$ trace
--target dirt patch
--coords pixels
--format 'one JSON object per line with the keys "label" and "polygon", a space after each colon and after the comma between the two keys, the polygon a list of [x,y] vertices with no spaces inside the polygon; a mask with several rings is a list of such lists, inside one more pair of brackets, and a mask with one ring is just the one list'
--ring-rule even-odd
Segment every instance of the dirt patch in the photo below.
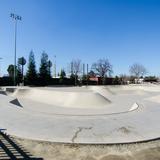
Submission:
{"label": "dirt patch", "polygon": [[135,144],[115,145],[81,145],[75,144],[77,145],[69,144],[64,144],[48,142],[30,140],[22,139],[14,137],[15,140],[19,143],[32,154],[35,156],[44,158],[44,160],[160,160],[160,140],[144,143]]}
{"label": "dirt patch", "polygon": [[153,147],[155,148],[145,149],[135,153],[134,155],[136,158],[136,160],[142,160],[140,159],[145,160],[160,160],[160,147]]}
{"label": "dirt patch", "polygon": [[132,158],[127,156],[115,155],[109,155],[105,156],[99,160],[125,160],[129,159],[132,160]]}

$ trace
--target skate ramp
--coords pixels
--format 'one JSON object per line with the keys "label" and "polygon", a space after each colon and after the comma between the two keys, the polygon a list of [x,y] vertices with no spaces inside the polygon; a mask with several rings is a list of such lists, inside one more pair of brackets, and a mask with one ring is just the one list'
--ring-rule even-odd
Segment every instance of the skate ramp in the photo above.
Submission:
{"label": "skate ramp", "polygon": [[138,109],[139,105],[136,102],[137,98],[132,96],[128,96],[126,101],[126,96],[122,95],[117,95],[113,93],[112,93],[111,89],[110,89],[103,87],[76,88],[50,88],[46,87],[48,88],[17,88],[13,94],[12,92],[12,97],[14,97],[14,101],[16,100],[15,106],[17,103],[18,105],[16,106],[23,106],[23,109],[33,112],[51,115],[64,115],[68,116],[72,115],[77,116],[84,116],[105,115],[118,114],[130,112]]}
{"label": "skate ramp", "polygon": [[0,94],[4,95],[8,95],[7,94],[5,91],[1,90],[0,89]]}
{"label": "skate ramp", "polygon": [[91,109],[98,108],[104,108],[109,104],[112,102],[106,97],[98,93],[92,92],[84,92],[68,91],[64,91],[58,90],[60,91],[55,90],[51,90],[33,89],[18,89],[11,95],[14,97],[31,100],[31,101],[35,101],[39,103],[57,106],[61,107],[74,108],[93,108]]}

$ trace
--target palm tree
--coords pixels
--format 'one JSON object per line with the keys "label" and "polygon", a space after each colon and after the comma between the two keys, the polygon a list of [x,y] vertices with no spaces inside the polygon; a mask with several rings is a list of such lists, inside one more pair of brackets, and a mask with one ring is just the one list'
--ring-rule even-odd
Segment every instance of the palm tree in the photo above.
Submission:
{"label": "palm tree", "polygon": [[24,66],[26,63],[26,59],[23,57],[22,57],[18,59],[18,65],[19,63],[22,67],[22,81],[24,79],[23,74]]}

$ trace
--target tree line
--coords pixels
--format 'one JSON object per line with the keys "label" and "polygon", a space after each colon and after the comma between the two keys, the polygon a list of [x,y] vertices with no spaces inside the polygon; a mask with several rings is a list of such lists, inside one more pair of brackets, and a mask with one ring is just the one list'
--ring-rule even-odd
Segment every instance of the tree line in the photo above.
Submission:
{"label": "tree line", "polygon": [[[33,51],[31,51],[29,55],[28,64],[26,74],[24,77],[24,66],[26,63],[26,59],[24,57],[18,58],[17,66],[15,67],[16,69],[16,83],[18,84],[24,82],[25,82],[29,85],[35,85],[37,82],[37,80],[42,81],[40,82],[44,85],[47,84],[47,80],[48,82],[51,78],[51,71],[52,63],[49,59],[47,53],[43,52],[41,55],[41,60],[40,64],[39,71],[36,70],[36,66],[35,57]],[[9,65],[7,70],[9,74],[9,77],[13,78],[14,74],[14,65],[10,64],[12,65]]]}
{"label": "tree line", "polygon": [[[111,83],[112,84],[122,84],[129,80],[142,77],[147,74],[147,69],[142,65],[138,63],[135,63],[129,67],[129,71],[131,75],[129,78],[125,75],[115,76],[114,78],[112,77],[113,71],[113,67],[107,58],[100,59],[93,63],[89,70],[88,63],[87,66],[87,71],[86,73],[85,65],[80,59],[76,59],[71,61],[69,67],[69,78],[66,74],[65,70],[61,69],[60,73],[58,75],[59,78],[52,78],[51,72],[52,64],[51,59],[50,61],[48,55],[46,52],[42,52],[41,57],[40,64],[38,72],[36,68],[36,63],[34,53],[32,50],[29,54],[28,63],[26,60],[24,57],[18,58],[17,66],[15,67],[16,69],[16,84],[24,83],[26,85],[40,85],[63,84],[77,85],[80,84],[87,84],[91,83],[90,80],[91,77],[99,77],[101,81],[100,85],[101,84]],[[9,74],[9,77],[13,79],[14,75],[14,65],[10,64],[12,65],[9,65],[7,70]],[[24,65],[26,65],[26,61],[27,63],[27,68],[25,76],[24,74]],[[110,81],[109,83],[109,78],[111,79]],[[108,78],[107,80],[105,79]]]}
{"label": "tree line", "polygon": [[[14,75],[14,68],[16,68],[16,84],[25,83],[28,85],[38,85],[36,84],[44,85],[48,85],[53,79],[51,73],[52,62],[48,59],[48,54],[44,52],[41,55],[41,59],[40,64],[38,72],[36,68],[36,63],[34,53],[32,50],[29,54],[26,73],[24,77],[24,65],[26,64],[26,60],[24,57],[18,58],[18,61],[16,67],[12,64],[9,65],[7,70],[9,75],[9,77],[13,79]],[[109,76],[112,71],[112,66],[108,60],[109,59],[101,59],[94,63],[93,64],[90,70],[87,67],[87,73],[84,72],[84,63],[83,65],[80,59],[76,59],[71,61],[70,66],[70,75],[67,80],[67,78],[66,73],[64,69],[61,69],[60,73],[58,74],[59,80],[58,84],[62,84],[66,81],[68,81],[70,85],[71,84],[77,85],[80,83],[80,79],[81,77],[81,81],[89,81],[89,77],[98,75],[98,76],[102,77],[102,79],[108,74]],[[82,75],[82,71],[83,69],[83,73]]]}

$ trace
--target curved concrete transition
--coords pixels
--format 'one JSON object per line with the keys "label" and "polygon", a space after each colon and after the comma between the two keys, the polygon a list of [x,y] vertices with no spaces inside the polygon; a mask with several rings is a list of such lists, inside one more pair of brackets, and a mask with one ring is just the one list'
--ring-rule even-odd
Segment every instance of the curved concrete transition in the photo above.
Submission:
{"label": "curved concrete transition", "polygon": [[39,140],[58,142],[69,143],[103,144],[124,143],[128,143],[152,140],[160,137],[160,124],[159,126],[160,118],[160,85],[137,85],[115,86],[99,86],[77,87],[48,87],[40,88],[18,87],[5,87],[0,90],[0,128],[6,129],[8,134],[24,138]]}

